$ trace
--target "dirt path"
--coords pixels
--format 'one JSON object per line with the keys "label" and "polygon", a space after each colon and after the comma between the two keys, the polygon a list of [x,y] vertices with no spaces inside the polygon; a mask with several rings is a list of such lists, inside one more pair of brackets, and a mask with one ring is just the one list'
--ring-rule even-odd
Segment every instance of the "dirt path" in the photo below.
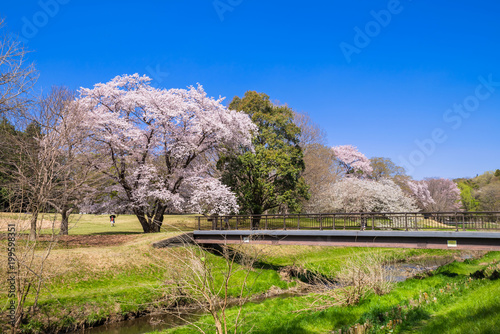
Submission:
{"label": "dirt path", "polygon": [[[132,240],[137,234],[128,234],[126,235],[78,235],[58,236],[59,240],[58,242],[61,246],[70,247],[100,247],[113,246],[120,245]],[[42,235],[39,237],[39,241],[51,241],[51,236],[47,235]],[[7,238],[7,234],[3,232],[0,236],[0,240]]]}

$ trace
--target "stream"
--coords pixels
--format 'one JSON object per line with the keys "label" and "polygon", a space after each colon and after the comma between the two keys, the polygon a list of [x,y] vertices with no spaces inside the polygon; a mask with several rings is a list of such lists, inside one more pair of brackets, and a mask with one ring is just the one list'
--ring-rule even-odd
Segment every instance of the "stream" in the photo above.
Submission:
{"label": "stream", "polygon": [[[171,328],[185,324],[185,321],[169,313],[159,313],[157,314],[152,314],[128,320],[107,324],[93,328],[77,330],[71,334],[139,334]],[[384,266],[387,271],[386,281],[401,282],[418,274],[435,270],[440,267],[450,263],[457,259],[452,256],[446,257],[426,258],[422,260],[416,260],[409,263],[397,263]],[[188,314],[180,314],[183,318],[190,321],[194,321],[204,314],[200,311],[195,311]],[[286,298],[294,296],[288,292],[284,294],[266,298],[261,298],[250,302],[254,303],[259,303],[271,298]],[[469,254],[464,254],[459,258],[462,260],[475,258]]]}
{"label": "stream", "polygon": [[[387,272],[387,276],[385,278],[386,281],[395,282],[400,282],[404,281],[409,278],[413,277],[421,273],[433,271],[458,259],[450,255],[449,257],[445,257],[427,258],[425,260],[421,261],[416,260],[409,263],[397,263],[389,265],[384,266],[384,268]],[[472,259],[475,257],[469,254],[462,254],[459,258],[461,260]]]}
{"label": "stream", "polygon": [[[186,322],[173,315],[164,313],[162,314],[154,314],[143,316],[133,319],[107,324],[92,328],[80,330],[72,333],[77,334],[138,334],[150,332],[157,330],[162,330],[182,325]],[[202,313],[197,314],[192,314],[187,317],[187,320],[191,321],[202,315]],[[185,313],[182,317],[186,318]]]}

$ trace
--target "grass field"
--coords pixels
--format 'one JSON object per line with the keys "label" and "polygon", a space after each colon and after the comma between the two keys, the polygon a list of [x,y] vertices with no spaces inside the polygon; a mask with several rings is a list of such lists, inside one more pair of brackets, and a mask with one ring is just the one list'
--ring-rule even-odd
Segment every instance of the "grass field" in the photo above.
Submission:
{"label": "grass field", "polygon": [[[111,227],[109,215],[72,214],[69,220],[69,235],[76,235],[118,234],[125,234],[144,233],[136,215],[117,215],[116,220],[115,227]],[[164,217],[162,229],[165,231],[189,231],[194,229],[196,215],[168,215]],[[6,231],[7,222],[16,222],[20,224],[19,231],[27,231],[29,228],[29,215],[22,213],[18,214],[6,213],[0,213],[0,231]],[[42,234],[51,234],[53,225],[57,234],[58,233],[61,219],[59,214],[52,214],[48,213],[40,215],[38,220],[42,227]]]}

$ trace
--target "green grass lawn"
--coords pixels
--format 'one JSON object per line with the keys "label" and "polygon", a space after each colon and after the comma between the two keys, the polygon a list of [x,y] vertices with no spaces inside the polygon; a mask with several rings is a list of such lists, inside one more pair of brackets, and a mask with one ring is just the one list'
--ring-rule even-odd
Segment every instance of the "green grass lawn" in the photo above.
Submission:
{"label": "green grass lawn", "polygon": [[[118,215],[115,221],[115,225],[112,227],[110,223],[109,215],[72,215],[70,222],[70,229],[69,234],[79,235],[104,234],[121,234],[144,233],[136,215]],[[162,231],[192,231],[194,228],[196,215],[165,215],[162,227]]]}
{"label": "green grass lawn", "polygon": [[[118,215],[114,226],[111,226],[109,215],[73,214],[69,220],[69,235],[84,235],[107,234],[130,234],[143,233],[143,229],[135,215]],[[194,229],[197,215],[165,215],[162,230],[167,231],[191,231]],[[61,219],[59,214],[46,213],[40,215],[38,220],[43,224],[41,234],[52,234],[52,223],[54,223],[55,232],[58,233]],[[24,222],[24,231],[28,234],[28,227],[27,223],[30,217],[28,214],[24,214],[0,213],[0,222],[6,226],[8,222]]]}

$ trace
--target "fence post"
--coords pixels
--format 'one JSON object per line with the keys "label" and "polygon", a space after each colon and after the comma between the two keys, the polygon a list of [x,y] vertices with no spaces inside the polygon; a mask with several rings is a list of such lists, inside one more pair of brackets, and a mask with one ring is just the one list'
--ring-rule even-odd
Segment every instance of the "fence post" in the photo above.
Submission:
{"label": "fence post", "polygon": [[323,229],[322,219],[322,215],[321,214],[319,215],[320,221],[320,231],[324,230]]}
{"label": "fence post", "polygon": [[405,213],[405,230],[408,231],[408,220],[407,213]]}
{"label": "fence post", "polygon": [[286,230],[286,217],[284,213],[283,216],[283,229]]}
{"label": "fence post", "polygon": [[297,219],[297,229],[300,230],[300,214],[298,214]]}
{"label": "fence post", "polygon": [[265,230],[269,229],[268,228],[268,217],[266,214],[265,223]]}
{"label": "fence post", "polygon": [[332,215],[333,225],[333,230],[337,229],[335,227],[335,214]]}
{"label": "fence post", "polygon": [[201,230],[201,223],[200,218],[202,217],[198,216],[197,218],[198,222],[198,230]]}
{"label": "fence post", "polygon": [[455,212],[455,217],[456,231],[457,233],[459,230],[458,225],[458,221],[457,212]]}
{"label": "fence post", "polygon": [[375,230],[375,213],[373,213],[372,216],[372,230]]}
{"label": "fence post", "polygon": [[239,218],[239,216],[236,216],[236,224],[235,229],[238,230]]}

